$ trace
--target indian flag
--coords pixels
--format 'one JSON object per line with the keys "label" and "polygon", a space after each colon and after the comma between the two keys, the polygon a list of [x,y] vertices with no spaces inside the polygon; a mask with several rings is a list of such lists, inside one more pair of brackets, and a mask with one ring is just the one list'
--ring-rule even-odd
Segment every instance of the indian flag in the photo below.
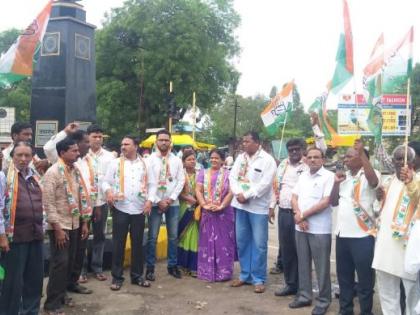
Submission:
{"label": "indian flag", "polygon": [[365,92],[365,98],[369,106],[369,112],[367,122],[369,128],[373,135],[377,145],[381,144],[383,123],[382,116],[382,108],[380,102],[381,97],[383,93],[382,88],[383,69],[385,65],[384,38],[383,34],[381,34],[376,43],[370,57],[368,64],[363,70],[364,74],[363,81]]}
{"label": "indian flag", "polygon": [[285,123],[287,118],[288,113],[292,110],[293,105],[293,93],[294,81],[291,81],[284,87],[282,91],[272,98],[265,108],[261,113],[261,117],[265,126],[267,130],[270,135],[274,135],[278,131],[279,127]]}
{"label": "indian flag", "polygon": [[48,24],[51,9],[53,0],[50,0],[44,8],[35,19],[17,39],[15,43],[9,48],[9,50],[0,57],[0,87],[8,87],[13,83],[32,75],[34,58],[39,49]]}
{"label": "indian flag", "polygon": [[328,89],[334,93],[338,93],[348,82],[352,77],[354,73],[353,54],[353,41],[350,18],[348,5],[346,0],[343,0],[343,12],[344,26],[343,31],[340,35],[339,44],[336,57],[336,66],[333,77],[328,85]]}
{"label": "indian flag", "polygon": [[404,37],[404,38],[388,51],[386,58],[386,68],[384,69],[383,80],[383,84],[382,88],[384,94],[391,94],[401,92],[402,87],[406,85],[408,78],[412,72],[412,63],[414,31],[413,27],[411,27],[408,33]]}

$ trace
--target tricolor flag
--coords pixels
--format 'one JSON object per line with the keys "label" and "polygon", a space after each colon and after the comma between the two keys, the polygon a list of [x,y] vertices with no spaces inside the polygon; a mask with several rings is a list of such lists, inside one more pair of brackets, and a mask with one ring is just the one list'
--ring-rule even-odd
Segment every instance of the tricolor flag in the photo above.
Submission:
{"label": "tricolor flag", "polygon": [[271,100],[264,110],[262,111],[261,116],[265,127],[270,135],[274,135],[278,131],[279,127],[285,123],[287,115],[292,109],[293,105],[293,92],[294,82],[292,81],[285,86],[281,92],[280,92],[274,97]]}
{"label": "tricolor flag", "polygon": [[353,56],[353,41],[350,18],[348,5],[346,0],[343,0],[343,12],[344,26],[343,31],[340,35],[339,44],[336,57],[336,62],[337,62],[334,74],[332,79],[328,85],[328,89],[334,93],[338,93],[352,77],[354,73]]}
{"label": "tricolor flag", "polygon": [[39,49],[48,24],[51,9],[53,0],[50,0],[37,17],[17,39],[15,43],[11,46],[7,52],[0,57],[0,88],[9,86],[13,83],[32,75],[34,58]]}
{"label": "tricolor flag", "polygon": [[387,53],[386,60],[386,68],[384,69],[383,80],[383,90],[384,94],[391,94],[401,92],[401,88],[406,85],[408,77],[412,74],[412,63],[414,31],[412,26],[409,31],[403,39],[399,42]]}
{"label": "tricolor flag", "polygon": [[382,33],[377,41],[371,54],[368,64],[363,71],[364,72],[363,83],[365,91],[365,98],[370,107],[367,122],[369,128],[373,135],[377,145],[381,144],[383,123],[382,116],[382,107],[380,103],[380,100],[383,93],[382,88],[383,71],[385,64],[384,41],[384,37]]}

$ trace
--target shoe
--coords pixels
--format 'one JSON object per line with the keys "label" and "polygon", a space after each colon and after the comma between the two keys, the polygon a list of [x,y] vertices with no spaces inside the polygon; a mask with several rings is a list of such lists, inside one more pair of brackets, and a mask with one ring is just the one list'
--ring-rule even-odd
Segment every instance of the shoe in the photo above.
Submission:
{"label": "shoe", "polygon": [[67,287],[67,291],[80,294],[92,294],[93,292],[93,291],[81,285],[77,284],[72,284]]}
{"label": "shoe", "polygon": [[319,306],[315,306],[312,311],[311,314],[314,315],[322,315],[326,314],[327,310],[327,308],[323,308]]}
{"label": "shoe", "polygon": [[288,308],[294,309],[299,308],[306,307],[311,305],[311,301],[301,301],[297,299],[295,299],[295,300],[291,302],[288,306],[290,307]]}
{"label": "shoe", "polygon": [[297,291],[297,290],[292,288],[288,286],[287,286],[283,288],[275,291],[274,295],[277,296],[287,296],[296,295]]}
{"label": "shoe", "polygon": [[168,267],[168,273],[174,277],[178,279],[182,278],[181,272],[180,271],[177,266],[173,266],[175,267]]}
{"label": "shoe", "polygon": [[282,268],[274,267],[270,269],[269,273],[272,274],[279,274],[283,273],[283,269]]}
{"label": "shoe", "polygon": [[155,281],[156,278],[155,277],[154,269],[147,269],[146,272],[146,277],[145,275],[146,280],[151,281]]}

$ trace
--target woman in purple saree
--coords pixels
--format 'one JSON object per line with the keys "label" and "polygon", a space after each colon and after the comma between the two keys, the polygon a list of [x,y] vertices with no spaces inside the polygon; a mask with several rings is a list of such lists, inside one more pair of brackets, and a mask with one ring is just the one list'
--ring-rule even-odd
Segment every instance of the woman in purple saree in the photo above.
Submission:
{"label": "woman in purple saree", "polygon": [[202,209],[199,233],[198,258],[198,267],[197,274],[199,279],[210,281],[226,281],[231,279],[233,274],[234,261],[236,254],[234,209],[229,205],[232,199],[232,195],[229,189],[229,171],[223,168],[224,156],[224,152],[214,148],[210,153],[210,161],[211,167],[206,170],[201,170],[196,181],[196,196]]}

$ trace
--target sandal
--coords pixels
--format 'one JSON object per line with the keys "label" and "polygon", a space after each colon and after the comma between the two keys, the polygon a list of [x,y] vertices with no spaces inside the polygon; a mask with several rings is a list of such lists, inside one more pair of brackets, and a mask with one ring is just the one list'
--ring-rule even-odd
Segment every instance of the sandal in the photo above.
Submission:
{"label": "sandal", "polygon": [[134,280],[131,281],[131,284],[141,286],[139,287],[143,287],[147,288],[151,287],[151,283],[150,282],[146,280],[141,277],[141,278]]}
{"label": "sandal", "polygon": [[254,286],[254,293],[264,293],[265,291],[265,286],[262,284],[258,284]]}
{"label": "sandal", "polygon": [[122,285],[122,283],[112,283],[110,287],[111,290],[114,291],[119,291],[121,289]]}
{"label": "sandal", "polygon": [[240,287],[246,284],[246,282],[239,279],[234,279],[231,284],[231,287]]}
{"label": "sandal", "polygon": [[75,307],[75,303],[71,297],[66,296],[65,298],[64,296],[64,301],[63,303],[64,305],[69,307],[71,308]]}
{"label": "sandal", "polygon": [[95,277],[98,281],[106,281],[108,279],[106,275],[102,273],[97,273],[96,272]]}
{"label": "sandal", "polygon": [[88,281],[88,279],[86,275],[81,275],[78,280],[78,283],[82,284],[83,283],[87,283]]}

